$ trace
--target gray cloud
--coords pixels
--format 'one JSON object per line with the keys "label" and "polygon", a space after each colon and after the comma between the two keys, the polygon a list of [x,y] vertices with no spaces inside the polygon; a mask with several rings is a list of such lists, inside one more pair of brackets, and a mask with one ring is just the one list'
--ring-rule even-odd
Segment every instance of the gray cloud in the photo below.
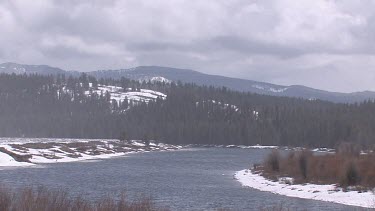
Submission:
{"label": "gray cloud", "polygon": [[375,90],[375,14],[373,10],[375,2],[371,0],[349,0],[345,1],[327,0],[306,1],[284,0],[176,0],[111,0],[107,1],[95,0],[37,0],[33,1],[14,0],[0,2],[0,46],[0,62],[11,61],[30,64],[46,64],[63,68],[86,71],[90,70],[124,68],[140,65],[159,65],[193,69],[212,74],[232,76],[283,84],[301,84],[323,89],[348,92],[368,89]]}

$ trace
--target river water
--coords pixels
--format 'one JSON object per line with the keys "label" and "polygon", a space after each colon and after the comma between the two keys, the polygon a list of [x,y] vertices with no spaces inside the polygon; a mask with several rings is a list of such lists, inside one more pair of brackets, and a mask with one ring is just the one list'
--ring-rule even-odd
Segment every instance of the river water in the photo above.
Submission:
{"label": "river water", "polygon": [[266,149],[204,148],[194,148],[176,151],[143,153],[91,162],[79,162],[39,165],[35,167],[19,168],[7,168],[0,171],[0,183],[13,187],[34,186],[42,185],[53,188],[61,188],[74,195],[80,195],[92,199],[97,199],[101,197],[126,191],[130,198],[142,195],[151,196],[158,205],[175,210],[216,210],[220,208],[232,210],[257,210],[281,205],[292,210],[356,210],[358,208],[331,203],[302,199],[285,197],[244,187],[237,181],[233,179],[233,175],[236,171],[248,168],[251,164],[260,162],[270,151]]}

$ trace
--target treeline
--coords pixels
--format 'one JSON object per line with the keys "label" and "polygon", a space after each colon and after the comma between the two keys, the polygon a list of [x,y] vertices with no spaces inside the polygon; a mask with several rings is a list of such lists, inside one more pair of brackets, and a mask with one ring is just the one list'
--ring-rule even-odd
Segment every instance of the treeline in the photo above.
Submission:
{"label": "treeline", "polygon": [[[224,88],[218,88],[178,83],[157,83],[133,81],[125,78],[120,80],[104,79],[98,80],[83,74],[80,78],[66,77],[62,75],[55,76],[23,75],[8,75],[2,74],[0,78],[0,136],[11,137],[108,138],[139,139],[152,139],[164,142],[178,144],[221,144],[252,145],[256,144],[267,145],[299,146],[318,147],[334,147],[342,142],[348,142],[355,143],[363,147],[373,146],[375,134],[375,103],[371,101],[355,104],[336,104],[319,100],[314,101],[292,98],[267,96],[248,93],[235,92]],[[90,90],[96,88],[98,84],[119,86],[129,90],[149,89],[162,92],[168,95],[166,100],[158,99],[150,103],[112,102],[108,93],[86,95]]]}

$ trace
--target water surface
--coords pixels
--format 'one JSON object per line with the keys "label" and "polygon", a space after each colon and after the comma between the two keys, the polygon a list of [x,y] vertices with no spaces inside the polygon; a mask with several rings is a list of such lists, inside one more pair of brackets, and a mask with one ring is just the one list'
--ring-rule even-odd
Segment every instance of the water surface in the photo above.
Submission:
{"label": "water surface", "polygon": [[233,175],[236,171],[248,168],[253,163],[260,162],[270,150],[262,149],[202,148],[195,148],[187,150],[133,154],[128,156],[102,160],[98,162],[78,162],[40,165],[32,168],[13,168],[0,171],[0,179],[2,183],[16,187],[21,187],[25,185],[43,185],[55,188],[62,188],[75,195],[82,195],[91,199],[97,199],[106,195],[119,193],[125,190],[130,197],[134,197],[144,194],[153,198],[157,204],[175,210],[215,210],[219,208],[226,208],[232,210],[255,210],[277,206],[281,204],[294,210],[354,210],[358,208],[337,204],[282,196],[256,190],[250,188],[242,187],[240,183],[233,179]]}

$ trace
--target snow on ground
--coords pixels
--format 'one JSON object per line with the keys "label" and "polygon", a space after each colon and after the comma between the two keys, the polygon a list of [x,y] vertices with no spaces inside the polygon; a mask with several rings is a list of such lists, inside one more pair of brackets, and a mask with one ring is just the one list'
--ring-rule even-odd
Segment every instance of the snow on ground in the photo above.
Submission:
{"label": "snow on ground", "polygon": [[160,76],[144,76],[140,78],[139,77],[138,81],[143,82],[143,81],[147,82],[150,81],[154,83],[154,82],[158,82],[171,83],[172,81],[164,77]]}
{"label": "snow on ground", "polygon": [[[60,138],[17,138],[7,137],[3,137],[1,138],[0,139],[0,147],[5,144],[16,144],[35,143],[46,143],[50,142],[55,143],[64,143],[79,142],[102,141],[103,139],[80,139]],[[105,139],[107,141],[117,141],[119,140],[113,139]]]}
{"label": "snow on ground", "polygon": [[[105,159],[113,157],[122,156],[123,156],[132,152],[124,153],[102,154],[98,155],[89,155],[82,153],[80,153],[81,157],[77,157],[75,158],[64,156],[63,154],[59,154],[53,153],[47,151],[47,153],[51,153],[49,154],[43,154],[37,155],[39,154],[34,154],[32,158],[29,160],[34,164],[53,163],[62,163],[79,161],[92,160]],[[59,156],[59,158],[58,159],[48,158],[44,156],[49,155]]]}
{"label": "snow on ground", "polygon": [[334,153],[335,151],[335,149],[327,148],[314,148],[316,149],[312,149],[311,151],[316,152],[321,152]]}
{"label": "snow on ground", "polygon": [[242,170],[235,173],[234,177],[244,186],[250,187],[258,190],[286,196],[306,199],[310,199],[330,202],[354,206],[369,208],[375,208],[375,197],[374,193],[370,192],[364,192],[360,193],[355,191],[344,192],[341,188],[339,188],[334,185],[326,185],[304,184],[288,184],[280,180],[279,182],[271,181],[258,174],[250,172],[252,170]]}
{"label": "snow on ground", "polygon": [[271,146],[255,145],[251,146],[239,145],[226,145],[223,147],[230,148],[234,148],[249,149],[276,149],[280,147],[277,146]]}
{"label": "snow on ground", "polygon": [[[288,151],[296,151],[309,150],[313,152],[320,153],[334,153],[335,151],[335,149],[325,148],[320,148],[310,149],[302,147],[291,147],[283,146],[263,145],[258,145],[260,144],[254,145],[249,145],[251,146],[245,145],[220,145],[202,144],[191,144],[187,146],[194,147],[210,147],[227,148],[231,148],[250,149],[278,149]],[[367,151],[363,151],[362,154],[364,154],[368,153]]]}
{"label": "snow on ground", "polygon": [[288,89],[290,89],[288,87],[284,88],[282,88],[276,89],[271,87],[270,89],[269,87],[269,91],[273,92],[277,92],[275,93],[279,92],[283,92],[287,90]]}
{"label": "snow on ground", "polygon": [[17,162],[14,158],[7,154],[2,152],[0,152],[0,167],[10,166],[14,167],[15,166],[29,166],[33,165],[32,163],[22,162]]}
{"label": "snow on ground", "polygon": [[252,146],[243,147],[245,148],[260,149],[276,149],[280,147],[276,146],[267,146],[259,145],[256,145]]}
{"label": "snow on ground", "polygon": [[[145,143],[138,142],[134,141],[132,141],[132,143],[134,146],[138,146],[142,147],[146,146]],[[155,146],[155,144],[150,145],[153,146]]]}
{"label": "snow on ground", "polygon": [[[228,108],[236,112],[240,113],[242,112],[239,106],[231,104],[225,103],[219,101],[211,100],[206,100],[208,101],[196,102],[196,107],[203,105],[203,107],[209,106],[211,103],[219,106],[223,109],[228,109]],[[248,111],[251,113],[256,120],[259,120],[259,112],[250,108]]]}
{"label": "snow on ground", "polygon": [[121,87],[113,86],[98,85],[98,89],[91,89],[90,91],[86,91],[85,93],[86,95],[90,95],[91,93],[95,93],[99,95],[103,94],[104,95],[108,92],[110,95],[110,99],[112,100],[116,100],[119,104],[120,100],[122,103],[126,98],[130,104],[130,101],[138,102],[142,102],[143,101],[147,103],[150,101],[154,101],[158,98],[160,98],[164,100],[166,99],[167,95],[163,94],[163,93],[151,90],[145,89],[141,89],[138,91],[132,91],[130,88],[125,90]]}
{"label": "snow on ground", "polygon": [[289,89],[289,87],[279,88],[275,88],[266,86],[266,87],[256,84],[254,85],[252,85],[252,87],[260,90],[263,90],[276,93],[280,93],[285,91]]}
{"label": "snow on ground", "polygon": [[[110,157],[127,155],[127,154],[139,152],[159,151],[174,150],[180,149],[183,147],[179,146],[152,142],[148,145],[141,141],[136,140],[128,141],[124,141],[105,139],[107,140],[93,139],[40,139],[14,138],[0,138],[0,167],[11,166],[28,166],[41,163],[54,163],[80,161],[86,160],[110,158]],[[23,160],[26,162],[19,162],[14,159],[16,154],[17,160]]]}
{"label": "snow on ground", "polygon": [[153,82],[158,82],[171,83],[172,81],[164,77],[158,76],[154,76],[156,77],[152,77],[150,81]]}

